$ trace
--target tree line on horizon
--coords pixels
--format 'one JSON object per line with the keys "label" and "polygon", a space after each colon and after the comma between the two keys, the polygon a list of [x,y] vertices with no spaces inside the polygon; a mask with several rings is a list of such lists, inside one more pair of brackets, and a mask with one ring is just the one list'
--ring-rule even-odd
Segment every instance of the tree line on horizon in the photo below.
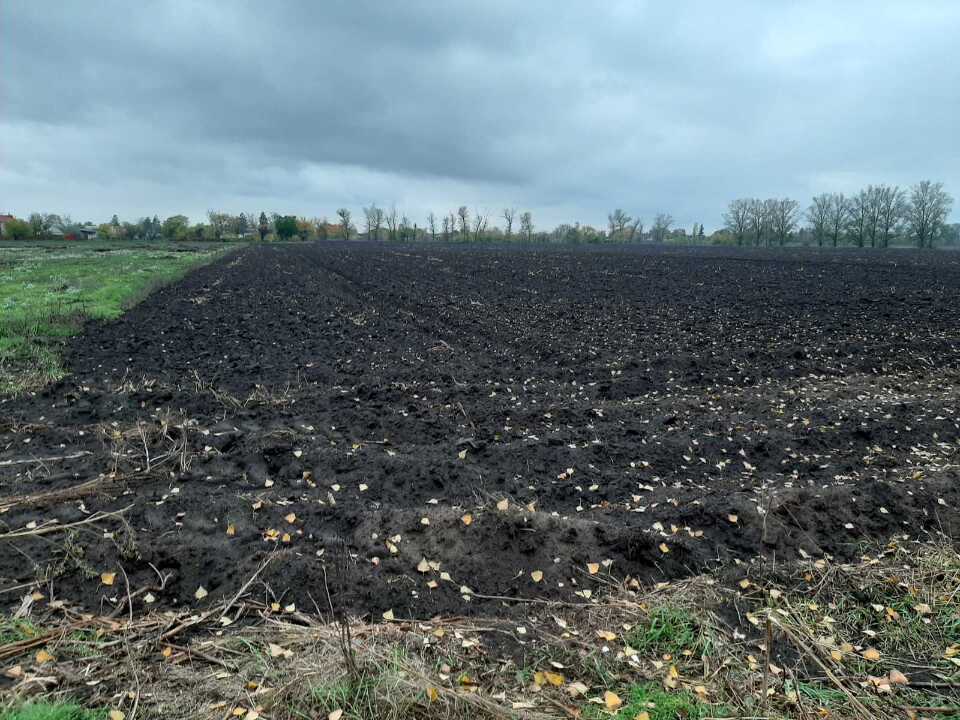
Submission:
{"label": "tree line on horizon", "polygon": [[[803,229],[818,247],[836,247],[847,245],[862,248],[885,248],[905,242],[920,248],[931,248],[946,241],[958,241],[957,227],[946,223],[954,201],[941,183],[924,180],[906,190],[897,186],[871,185],[848,197],[841,193],[822,193],[814,197],[802,215],[798,201],[787,198],[776,199],[741,198],[730,202],[724,216],[725,228],[737,245],[768,246],[786,244]],[[798,227],[802,217],[809,224],[804,228]]]}
{"label": "tree line on horizon", "polygon": [[618,208],[608,214],[606,228],[563,223],[548,231],[535,228],[532,212],[507,207],[494,217],[491,213],[463,206],[440,215],[430,212],[422,226],[392,205],[388,210],[373,203],[364,208],[357,222],[349,208],[338,208],[334,220],[260,212],[234,214],[210,210],[205,222],[191,223],[187,216],[178,214],[161,221],[156,215],[133,222],[120,221],[116,214],[108,224],[76,223],[64,215],[32,213],[27,220],[8,220],[3,227],[3,237],[16,240],[61,238],[148,241],[216,241],[364,240],[390,242],[434,242],[457,243],[505,242],[590,244],[609,243],[658,243],[756,246],[815,245],[822,248],[846,246],[880,248],[907,243],[923,248],[960,243],[960,226],[946,223],[954,201],[939,182],[923,181],[907,189],[885,185],[871,185],[849,197],[841,193],[820,193],[803,212],[798,202],[789,198],[740,198],[730,202],[724,214],[724,226],[707,236],[702,223],[694,223],[691,231],[675,226],[672,215],[659,212],[647,228],[642,218]]}

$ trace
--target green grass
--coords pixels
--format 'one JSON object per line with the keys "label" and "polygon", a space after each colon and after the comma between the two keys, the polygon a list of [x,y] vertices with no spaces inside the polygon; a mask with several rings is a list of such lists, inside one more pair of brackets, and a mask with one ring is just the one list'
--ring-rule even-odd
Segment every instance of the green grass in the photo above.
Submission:
{"label": "green grass", "polygon": [[635,720],[643,711],[648,714],[650,720],[701,720],[705,718],[723,718],[729,715],[724,708],[701,702],[689,692],[683,691],[666,692],[657,685],[646,683],[631,687],[623,705],[614,716],[594,706],[587,706],[583,717],[593,719]]}
{"label": "green grass", "polygon": [[702,630],[692,614],[686,610],[678,607],[663,606],[652,609],[645,621],[639,622],[628,634],[628,644],[643,655],[666,655],[678,656],[686,650],[693,653],[703,653],[708,649]]}
{"label": "green grass", "polygon": [[62,377],[64,371],[60,362],[60,350],[66,338],[77,333],[86,319],[113,319],[159,285],[175,280],[197,265],[210,261],[225,250],[222,246],[201,247],[161,244],[134,246],[100,243],[79,243],[71,246],[44,244],[0,247],[0,395],[30,390]]}
{"label": "green grass", "polygon": [[0,647],[25,640],[29,640],[34,638],[41,634],[43,631],[29,620],[25,619],[18,619],[6,618],[0,614]]}
{"label": "green grass", "polygon": [[818,684],[801,682],[796,685],[796,690],[803,699],[809,699],[821,706],[827,707],[834,705],[841,704],[847,701],[846,694],[835,688]]}
{"label": "green grass", "polygon": [[61,704],[31,703],[17,709],[5,711],[0,710],[0,720],[104,720],[107,716],[107,710],[89,710],[73,704]]}
{"label": "green grass", "polygon": [[344,679],[338,682],[318,685],[311,688],[310,693],[311,709],[319,711],[321,716],[326,716],[338,709],[343,709],[345,718],[374,718],[379,716],[379,704],[377,696],[377,678],[366,676],[354,681]]}

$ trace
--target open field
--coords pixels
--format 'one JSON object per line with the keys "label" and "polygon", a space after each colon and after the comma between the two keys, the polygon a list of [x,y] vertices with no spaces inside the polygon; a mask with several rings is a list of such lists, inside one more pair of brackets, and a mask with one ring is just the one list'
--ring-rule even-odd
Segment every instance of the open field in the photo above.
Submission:
{"label": "open field", "polygon": [[37,243],[0,246],[0,393],[17,392],[58,379],[62,374],[58,351],[63,339],[76,333],[87,319],[113,319],[159,284],[175,279],[191,267],[214,257],[222,248],[164,244],[137,246],[100,242],[89,244]]}
{"label": "open field", "polygon": [[[76,697],[84,702],[174,717],[223,717],[255,707],[262,717],[422,717],[427,715],[565,717],[906,717],[906,706],[952,707],[958,695],[960,538],[957,399],[960,392],[960,259],[952,254],[630,248],[570,249],[369,246],[329,244],[248,247],[198,269],[117,317],[120,307],[66,342],[64,378],[44,389],[0,402],[0,601],[9,612],[0,661],[22,666],[6,683]],[[102,687],[85,685],[81,669],[93,663],[105,674]],[[135,668],[147,659],[159,665],[147,679]],[[353,630],[342,657],[339,629]],[[353,652],[364,667],[348,673]]]}

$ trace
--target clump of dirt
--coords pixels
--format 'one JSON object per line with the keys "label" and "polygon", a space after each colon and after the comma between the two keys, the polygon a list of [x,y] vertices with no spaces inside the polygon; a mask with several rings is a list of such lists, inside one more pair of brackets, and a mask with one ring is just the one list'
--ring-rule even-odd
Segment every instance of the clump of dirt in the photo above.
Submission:
{"label": "clump of dirt", "polygon": [[69,347],[67,379],[35,395],[0,402],[0,540],[0,589],[40,584],[56,598],[107,612],[126,607],[128,587],[135,607],[211,607],[244,592],[264,602],[310,610],[330,600],[355,616],[422,617],[525,611],[508,598],[592,601],[614,575],[647,582],[680,577],[737,561],[857,557],[864,542],[896,536],[957,538],[960,489],[956,477],[959,265],[945,254],[772,252],[641,249],[523,249],[368,246],[333,244],[247,248],[156,292],[117,321],[91,324]]}

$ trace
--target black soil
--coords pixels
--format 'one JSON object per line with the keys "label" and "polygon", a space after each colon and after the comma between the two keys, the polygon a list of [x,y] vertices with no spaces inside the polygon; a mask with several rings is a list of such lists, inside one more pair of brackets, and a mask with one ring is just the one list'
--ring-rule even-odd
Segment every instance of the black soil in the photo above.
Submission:
{"label": "black soil", "polygon": [[[271,552],[278,555],[249,588],[254,598],[309,610],[326,604],[324,569],[334,602],[356,615],[410,617],[498,612],[501,602],[480,595],[583,601],[586,590],[597,596],[609,576],[653,582],[740,561],[856,558],[870,542],[960,535],[957,470],[960,258],[950,253],[585,249],[405,248],[331,244],[245,248],[155,293],[116,322],[90,324],[68,349],[69,378],[34,396],[0,402],[0,500],[64,489],[67,499],[18,502],[0,514],[0,604],[15,607],[31,582],[64,601],[107,612],[131,592],[168,580],[153,607],[212,607],[237,593]],[[122,515],[38,535],[41,531],[123,509]],[[101,583],[103,572],[117,574],[113,586]],[[68,490],[99,478],[82,493]]]}

